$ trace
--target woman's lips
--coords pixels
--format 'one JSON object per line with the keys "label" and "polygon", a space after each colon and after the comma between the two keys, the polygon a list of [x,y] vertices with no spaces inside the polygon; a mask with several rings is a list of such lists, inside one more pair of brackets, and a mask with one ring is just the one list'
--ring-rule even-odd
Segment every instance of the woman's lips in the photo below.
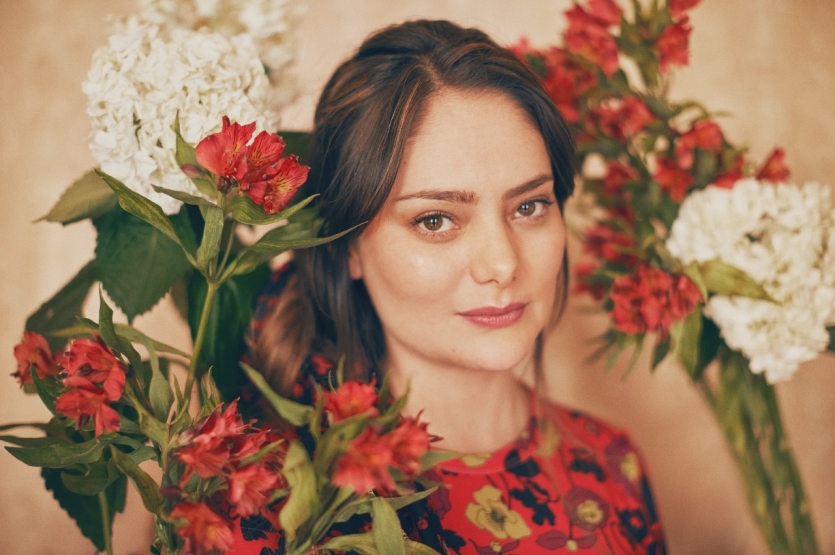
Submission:
{"label": "woman's lips", "polygon": [[510,326],[519,320],[523,314],[527,303],[512,303],[504,307],[483,307],[464,312],[457,313],[470,322],[483,327],[494,328],[498,328]]}

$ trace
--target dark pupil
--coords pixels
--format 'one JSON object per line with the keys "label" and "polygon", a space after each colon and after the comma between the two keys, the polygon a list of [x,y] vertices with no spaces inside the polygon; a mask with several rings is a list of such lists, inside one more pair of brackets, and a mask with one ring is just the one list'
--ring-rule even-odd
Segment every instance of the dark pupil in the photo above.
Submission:
{"label": "dark pupil", "polygon": [[435,231],[441,228],[442,223],[440,216],[428,216],[424,221],[425,228],[431,231]]}
{"label": "dark pupil", "polygon": [[519,212],[523,214],[524,215],[528,215],[532,214],[534,210],[534,206],[533,203],[532,203],[527,202],[522,204],[519,208]]}

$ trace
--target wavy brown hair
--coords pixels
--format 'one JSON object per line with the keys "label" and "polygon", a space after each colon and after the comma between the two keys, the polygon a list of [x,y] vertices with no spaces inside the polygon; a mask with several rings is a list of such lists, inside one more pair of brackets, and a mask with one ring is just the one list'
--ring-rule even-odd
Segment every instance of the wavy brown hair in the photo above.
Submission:
{"label": "wavy brown hair", "polygon": [[[483,32],[444,21],[419,20],[388,27],[370,36],[352,57],[341,64],[325,86],[317,106],[309,151],[310,175],[304,193],[317,195],[319,214],[325,221],[321,234],[326,235],[372,220],[382,207],[395,181],[407,140],[416,132],[428,99],[442,89],[501,91],[522,107],[544,139],[554,175],[554,190],[561,210],[574,188],[574,147],[568,129],[535,73],[512,53],[494,42]],[[369,368],[377,368],[386,351],[381,324],[362,281],[351,280],[348,269],[349,247],[362,228],[322,247],[295,252],[297,268],[251,346],[253,361],[276,389],[287,394],[307,356],[313,353],[338,358],[345,355],[349,377],[362,378]],[[566,260],[557,285],[562,300],[554,315],[559,318],[566,294]],[[541,357],[541,335],[536,344],[537,362]]]}

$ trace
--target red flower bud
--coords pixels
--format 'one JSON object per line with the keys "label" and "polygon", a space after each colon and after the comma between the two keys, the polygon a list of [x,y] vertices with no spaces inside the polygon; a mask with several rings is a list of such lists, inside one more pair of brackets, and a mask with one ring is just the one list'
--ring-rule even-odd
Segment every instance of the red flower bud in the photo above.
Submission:
{"label": "red flower bud", "polygon": [[26,331],[21,342],[14,347],[14,354],[17,364],[17,371],[11,375],[19,380],[21,386],[28,383],[32,383],[30,368],[34,367],[38,377],[57,376],[58,372],[58,365],[52,354],[47,341],[42,335],[31,331]]}

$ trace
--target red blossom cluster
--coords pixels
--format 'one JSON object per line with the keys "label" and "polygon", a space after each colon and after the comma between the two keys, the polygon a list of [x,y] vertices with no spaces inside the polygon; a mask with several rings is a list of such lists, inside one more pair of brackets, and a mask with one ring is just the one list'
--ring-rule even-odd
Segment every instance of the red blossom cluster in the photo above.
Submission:
{"label": "red blossom cluster", "polygon": [[70,389],[56,398],[55,411],[76,421],[76,428],[80,429],[92,419],[96,438],[105,433],[119,431],[120,425],[119,414],[108,404],[120,400],[125,386],[125,366],[114,354],[112,350],[97,335],[92,339],[79,339],[72,342],[66,352],[52,355],[45,337],[27,330],[21,343],[14,348],[19,370],[14,375],[23,384],[32,382],[31,367],[40,378],[50,377],[61,378],[63,385]]}
{"label": "red blossom cluster", "polygon": [[296,154],[281,159],[286,144],[279,135],[261,131],[249,145],[256,123],[242,125],[232,122],[224,115],[222,130],[206,137],[196,147],[197,161],[205,168],[217,176],[217,189],[224,192],[235,186],[269,214],[279,213],[286,206],[296,191],[307,179],[309,167],[299,164]]}
{"label": "red blossom cluster", "polygon": [[648,332],[667,333],[674,321],[681,320],[695,308],[703,300],[700,291],[690,279],[682,275],[671,275],[661,270],[643,264],[633,273],[619,277],[614,281],[610,293],[614,306],[611,313],[615,328],[627,334],[634,334]]}
{"label": "red blossom cluster", "polygon": [[618,54],[618,47],[615,37],[610,33],[610,28],[619,24],[622,12],[619,6],[612,0],[590,0],[586,9],[577,4],[565,12],[568,22],[568,27],[564,36],[564,43],[569,51],[584,58],[599,67],[607,77],[611,77],[619,67]]}
{"label": "red blossom cluster", "polygon": [[625,96],[621,98],[610,97],[600,102],[598,106],[592,109],[592,116],[597,128],[604,133],[622,143],[633,137],[644,130],[648,124],[654,121],[655,117],[642,100],[634,96]]}
{"label": "red blossom cluster", "polygon": [[[226,485],[225,501],[232,505],[241,518],[263,513],[272,492],[282,487],[283,479],[280,473],[283,451],[273,450],[256,457],[263,449],[277,442],[277,438],[267,430],[259,429],[249,424],[244,423],[237,409],[237,401],[232,401],[223,412],[221,404],[197,424],[195,428],[184,433],[179,440],[182,445],[173,451],[173,458],[184,464],[185,468],[180,481],[180,488],[184,488],[193,474],[206,478],[221,478]],[[188,548],[196,553],[204,553],[216,549],[227,549],[231,547],[232,534],[229,521],[220,516],[208,504],[183,501],[176,503],[170,514],[174,518],[181,518],[186,523],[178,526],[178,532],[188,541]],[[182,491],[173,487],[173,493],[178,495]]]}

